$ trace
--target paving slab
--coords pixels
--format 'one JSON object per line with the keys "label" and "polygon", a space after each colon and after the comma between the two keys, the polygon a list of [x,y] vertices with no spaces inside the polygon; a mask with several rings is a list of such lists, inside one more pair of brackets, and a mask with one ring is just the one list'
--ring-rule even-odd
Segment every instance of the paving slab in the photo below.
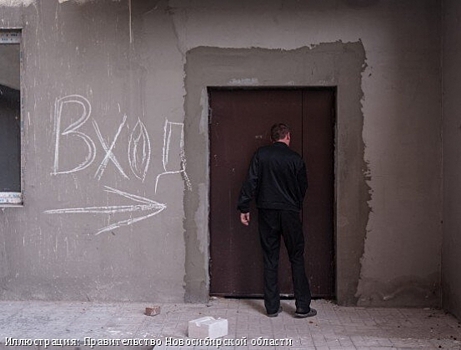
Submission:
{"label": "paving slab", "polygon": [[[172,350],[179,349],[202,350],[209,349],[252,349],[276,350],[289,349],[335,350],[444,349],[461,350],[461,324],[457,319],[441,310],[427,309],[342,307],[325,300],[314,300],[312,306],[318,310],[317,317],[298,319],[293,317],[295,308],[293,300],[282,300],[283,312],[274,318],[267,317],[264,312],[263,301],[258,299],[235,299],[213,298],[206,304],[158,304],[162,311],[156,316],[145,316],[146,307],[152,307],[151,303],[116,303],[25,301],[0,301],[0,350],[51,349],[71,350],[102,349],[159,349]],[[228,319],[228,335],[217,339],[197,339],[188,337],[188,321],[207,316]]]}

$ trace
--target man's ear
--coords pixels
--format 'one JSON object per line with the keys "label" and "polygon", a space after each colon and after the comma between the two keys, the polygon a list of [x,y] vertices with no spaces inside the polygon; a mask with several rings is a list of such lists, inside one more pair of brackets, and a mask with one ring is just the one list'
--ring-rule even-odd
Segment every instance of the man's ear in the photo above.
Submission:
{"label": "man's ear", "polygon": [[287,133],[286,137],[287,145],[290,146],[291,140],[291,133]]}

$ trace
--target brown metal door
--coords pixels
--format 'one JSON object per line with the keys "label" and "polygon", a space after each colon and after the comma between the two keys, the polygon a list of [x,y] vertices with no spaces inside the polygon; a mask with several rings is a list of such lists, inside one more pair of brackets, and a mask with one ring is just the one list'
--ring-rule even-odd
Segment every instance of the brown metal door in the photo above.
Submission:
{"label": "brown metal door", "polygon": [[307,166],[309,186],[304,203],[303,218],[303,227],[306,238],[305,254],[306,260],[306,268],[309,278],[313,297],[333,298],[335,294],[335,268],[334,245],[334,107],[334,90],[308,90],[303,93],[303,149],[302,154]]}
{"label": "brown metal door", "polygon": [[[333,203],[333,122],[332,115],[333,91],[326,92],[331,98],[319,103],[306,96],[310,90],[280,90],[275,89],[239,90],[210,89],[210,184],[210,294],[236,297],[263,296],[263,275],[262,256],[257,227],[257,211],[253,204],[251,211],[251,223],[248,228],[241,224],[236,206],[241,184],[245,178],[252,155],[257,148],[270,143],[269,129],[273,123],[282,122],[289,124],[292,129],[291,148],[302,154],[315,158],[315,150],[329,142],[329,151],[322,150],[321,157],[329,157],[320,161],[312,160],[307,161],[309,173],[315,172],[309,165],[323,164],[322,175],[312,179],[317,186],[319,178],[330,191],[316,191],[317,195],[332,195],[330,201],[321,201],[303,215],[305,229],[323,229],[326,222],[331,222],[331,233],[320,232],[307,234],[306,255],[306,264],[314,296],[330,297],[334,296],[333,233],[333,215],[332,211]],[[285,248],[282,244],[279,280],[281,294],[292,296],[291,272]],[[331,131],[320,137],[328,138],[327,142],[319,142],[315,124],[311,130],[312,135],[308,134],[311,119],[324,119],[326,114]],[[312,235],[321,237],[321,249],[328,247],[328,252],[321,252],[315,247],[309,250]],[[315,108],[328,110],[319,117],[314,117],[306,111],[306,105],[311,105]],[[327,177],[325,163],[331,163],[330,173]],[[304,205],[315,201],[315,197],[311,198],[309,189],[309,198]],[[330,203],[331,207],[328,211],[323,207],[325,203]],[[325,276],[333,282],[325,283]],[[313,139],[308,143],[306,136]],[[324,212],[325,217],[317,217]],[[314,220],[322,223],[310,223]],[[326,106],[325,101],[332,104]]]}

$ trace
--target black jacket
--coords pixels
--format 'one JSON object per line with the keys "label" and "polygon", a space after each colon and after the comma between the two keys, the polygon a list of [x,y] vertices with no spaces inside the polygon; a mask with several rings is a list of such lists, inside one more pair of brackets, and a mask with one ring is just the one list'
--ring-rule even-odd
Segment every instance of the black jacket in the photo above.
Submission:
{"label": "black jacket", "polygon": [[238,210],[243,213],[249,212],[250,208],[250,201],[255,198],[257,207],[263,209],[271,209],[300,211],[308,185],[306,167],[304,162],[300,155],[291,149],[283,142],[276,142],[271,145],[259,148],[253,156],[248,173],[247,177],[242,186],[238,202]]}

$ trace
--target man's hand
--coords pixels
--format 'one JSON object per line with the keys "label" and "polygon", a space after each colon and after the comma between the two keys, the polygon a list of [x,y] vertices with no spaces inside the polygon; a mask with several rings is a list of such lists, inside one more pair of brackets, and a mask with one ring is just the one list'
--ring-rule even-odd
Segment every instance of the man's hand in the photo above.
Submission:
{"label": "man's hand", "polygon": [[249,212],[247,213],[241,213],[240,216],[241,223],[246,226],[248,226],[250,222],[250,214]]}

